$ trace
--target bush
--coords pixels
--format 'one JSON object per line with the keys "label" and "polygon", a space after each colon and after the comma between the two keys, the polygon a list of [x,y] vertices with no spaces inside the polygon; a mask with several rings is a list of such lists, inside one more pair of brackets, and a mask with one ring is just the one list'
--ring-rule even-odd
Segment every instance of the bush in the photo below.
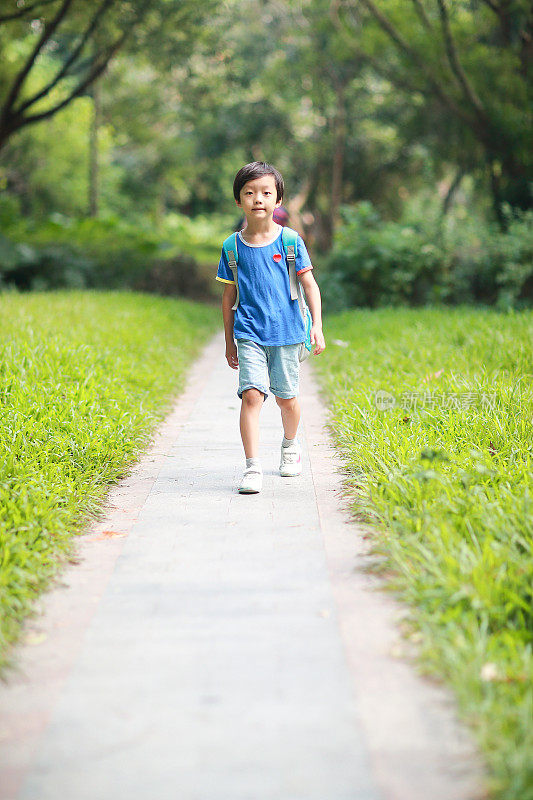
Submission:
{"label": "bush", "polygon": [[132,285],[135,290],[154,293],[159,295],[180,296],[201,300],[206,298],[208,290],[205,278],[198,271],[198,266],[195,260],[189,256],[179,255],[171,259],[161,260],[155,260]]}
{"label": "bush", "polygon": [[21,291],[66,288],[136,289],[162,294],[177,294],[199,299],[209,295],[208,282],[199,270],[197,260],[181,252],[176,242],[159,236],[154,232],[117,218],[95,219],[72,219],[60,214],[52,214],[47,220],[38,222],[21,218],[11,201],[0,203],[0,222],[5,235],[0,236],[0,287],[14,287]]}
{"label": "bush", "polygon": [[370,307],[408,305],[416,306],[443,302],[452,304],[468,302],[495,305],[501,308],[524,308],[530,305],[533,292],[533,212],[508,213],[508,231],[503,233],[493,225],[467,222],[449,230],[442,224],[429,223],[425,220],[407,225],[399,222],[383,221],[371,202],[362,202],[355,206],[341,208],[342,223],[336,233],[333,250],[326,261],[322,292],[325,309],[330,311],[362,306]]}
{"label": "bush", "polygon": [[50,245],[38,247],[22,243],[14,243],[0,235],[0,288],[12,286],[20,290],[39,290],[61,288],[84,288],[92,284],[91,273],[95,271],[95,263],[73,248],[63,245]]}

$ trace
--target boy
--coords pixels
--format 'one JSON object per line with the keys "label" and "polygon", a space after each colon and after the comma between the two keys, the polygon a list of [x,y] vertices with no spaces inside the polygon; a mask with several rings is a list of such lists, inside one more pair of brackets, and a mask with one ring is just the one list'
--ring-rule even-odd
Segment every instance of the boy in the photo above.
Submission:
{"label": "boy", "polygon": [[[264,162],[253,162],[241,168],[235,178],[233,188],[236,203],[246,216],[246,228],[236,235],[238,256],[237,287],[224,250],[221,255],[216,279],[225,284],[222,305],[226,344],[226,359],[230,367],[239,370],[238,396],[241,400],[240,429],[246,460],[246,469],[239,489],[239,493],[258,493],[262,486],[262,470],[258,456],[259,434],[259,413],[270,388],[281,411],[284,434],[281,450],[280,473],[284,478],[301,474],[301,450],[296,436],[300,417],[298,398],[299,382],[299,348],[305,337],[304,323],[297,300],[291,300],[289,278],[282,238],[282,227],[273,221],[274,210],[282,205],[284,187],[283,178],[274,167]],[[321,318],[321,300],[319,288],[312,274],[312,266],[303,241],[298,235],[296,263],[296,275],[304,289],[312,318],[311,339],[316,356],[325,349]],[[233,312],[238,290],[238,307]]]}

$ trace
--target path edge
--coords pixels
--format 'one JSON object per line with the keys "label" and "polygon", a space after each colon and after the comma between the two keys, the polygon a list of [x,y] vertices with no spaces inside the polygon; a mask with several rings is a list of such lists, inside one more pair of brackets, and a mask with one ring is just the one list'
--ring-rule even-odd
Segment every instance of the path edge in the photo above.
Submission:
{"label": "path edge", "polygon": [[96,518],[84,531],[73,538],[74,553],[35,602],[33,611],[24,621],[18,641],[9,649],[10,663],[0,682],[0,800],[15,800],[18,794],[65,683],[81,652],[85,636],[108,584],[125,542],[163,466],[171,445],[178,438],[192,411],[197,397],[206,382],[217,359],[221,359],[221,339],[218,333],[209,338],[186,375],[183,389],[170,401],[172,408],[152,434],[150,444],[136,462],[128,468],[128,474],[112,486]]}
{"label": "path edge", "polygon": [[452,691],[443,685],[423,677],[417,670],[416,663],[401,636],[398,624],[409,610],[384,591],[385,581],[363,569],[368,563],[368,528],[355,522],[349,508],[350,501],[342,481],[343,465],[328,429],[329,413],[322,398],[320,385],[309,363],[302,368],[301,381],[302,415],[331,584],[337,610],[342,641],[351,676],[356,706],[376,782],[385,800],[480,800],[487,797],[487,777],[483,761],[470,733],[460,721]]}

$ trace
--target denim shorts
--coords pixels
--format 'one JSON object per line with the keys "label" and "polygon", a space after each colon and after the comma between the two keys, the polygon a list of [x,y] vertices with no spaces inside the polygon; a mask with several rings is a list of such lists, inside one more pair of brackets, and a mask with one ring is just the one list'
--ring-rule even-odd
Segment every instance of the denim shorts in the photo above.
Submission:
{"label": "denim shorts", "polygon": [[242,399],[242,392],[250,388],[257,388],[267,398],[269,389],[275,396],[286,399],[297,396],[299,391],[299,368],[300,364],[298,356],[300,344],[295,344],[275,346],[265,346],[248,339],[236,339],[239,364],[239,377],[238,396]]}

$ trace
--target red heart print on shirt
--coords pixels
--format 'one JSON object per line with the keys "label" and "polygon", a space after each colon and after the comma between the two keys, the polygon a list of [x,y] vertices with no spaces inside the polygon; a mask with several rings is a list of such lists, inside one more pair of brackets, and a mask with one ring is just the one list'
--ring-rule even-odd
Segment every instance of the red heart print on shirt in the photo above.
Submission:
{"label": "red heart print on shirt", "polygon": [[282,257],[281,254],[277,253],[273,255],[273,260],[278,263],[280,262]]}

